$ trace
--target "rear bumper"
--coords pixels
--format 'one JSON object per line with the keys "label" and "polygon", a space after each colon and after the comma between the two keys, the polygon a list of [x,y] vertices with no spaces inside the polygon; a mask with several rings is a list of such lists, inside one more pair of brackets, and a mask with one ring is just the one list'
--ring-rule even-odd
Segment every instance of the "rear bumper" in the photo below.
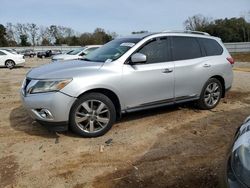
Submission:
{"label": "rear bumper", "polygon": [[16,60],[15,63],[16,65],[20,65],[25,63],[25,59],[19,59],[21,60]]}

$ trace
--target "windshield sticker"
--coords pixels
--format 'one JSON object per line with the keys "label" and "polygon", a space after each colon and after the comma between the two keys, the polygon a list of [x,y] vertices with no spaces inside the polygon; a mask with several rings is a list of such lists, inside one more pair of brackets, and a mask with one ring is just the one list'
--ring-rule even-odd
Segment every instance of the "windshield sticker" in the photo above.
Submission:
{"label": "windshield sticker", "polygon": [[107,63],[113,62],[112,61],[112,59],[108,59],[104,62]]}
{"label": "windshield sticker", "polygon": [[124,43],[120,44],[120,46],[131,47],[132,47],[136,44],[135,43],[131,43],[127,42],[128,43]]}

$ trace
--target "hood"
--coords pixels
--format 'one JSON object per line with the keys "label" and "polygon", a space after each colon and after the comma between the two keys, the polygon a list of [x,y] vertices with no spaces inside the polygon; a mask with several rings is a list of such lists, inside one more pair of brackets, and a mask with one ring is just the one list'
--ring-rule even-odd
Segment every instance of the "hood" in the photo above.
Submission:
{"label": "hood", "polygon": [[53,56],[52,60],[70,60],[77,59],[81,56],[76,55],[62,54],[58,55]]}
{"label": "hood", "polygon": [[27,75],[27,77],[34,79],[44,79],[63,78],[68,78],[79,77],[83,76],[83,75],[85,71],[87,75],[98,70],[103,64],[104,63],[96,62],[92,62],[77,60],[74,61],[60,62],[48,64],[32,69]]}

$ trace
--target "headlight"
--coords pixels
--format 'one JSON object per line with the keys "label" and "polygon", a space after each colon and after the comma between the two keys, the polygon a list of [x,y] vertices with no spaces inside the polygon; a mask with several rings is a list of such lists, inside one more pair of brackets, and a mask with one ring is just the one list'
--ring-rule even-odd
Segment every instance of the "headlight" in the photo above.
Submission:
{"label": "headlight", "polygon": [[58,91],[62,89],[73,80],[71,79],[62,79],[60,80],[40,80],[36,82],[33,86],[28,89],[28,93],[30,94],[39,93],[50,92],[54,92]]}
{"label": "headlight", "polygon": [[249,123],[248,125],[243,125],[245,131],[244,132],[236,141],[234,145],[233,150],[231,164],[232,169],[236,177],[242,182],[249,187],[250,187],[250,143],[250,133],[249,126],[250,128],[250,122],[249,121],[246,123]]}

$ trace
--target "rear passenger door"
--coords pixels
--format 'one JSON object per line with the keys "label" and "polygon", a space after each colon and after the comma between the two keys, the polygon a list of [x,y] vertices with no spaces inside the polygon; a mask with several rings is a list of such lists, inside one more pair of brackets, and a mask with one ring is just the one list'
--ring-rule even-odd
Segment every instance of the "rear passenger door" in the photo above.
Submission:
{"label": "rear passenger door", "polygon": [[182,36],[171,36],[171,47],[172,55],[175,66],[175,101],[187,100],[191,100],[199,97],[200,93],[205,82],[207,81],[208,77],[207,77],[209,69],[205,68],[206,60],[207,59],[202,57],[205,56],[204,51],[201,47],[197,38],[196,37]]}

